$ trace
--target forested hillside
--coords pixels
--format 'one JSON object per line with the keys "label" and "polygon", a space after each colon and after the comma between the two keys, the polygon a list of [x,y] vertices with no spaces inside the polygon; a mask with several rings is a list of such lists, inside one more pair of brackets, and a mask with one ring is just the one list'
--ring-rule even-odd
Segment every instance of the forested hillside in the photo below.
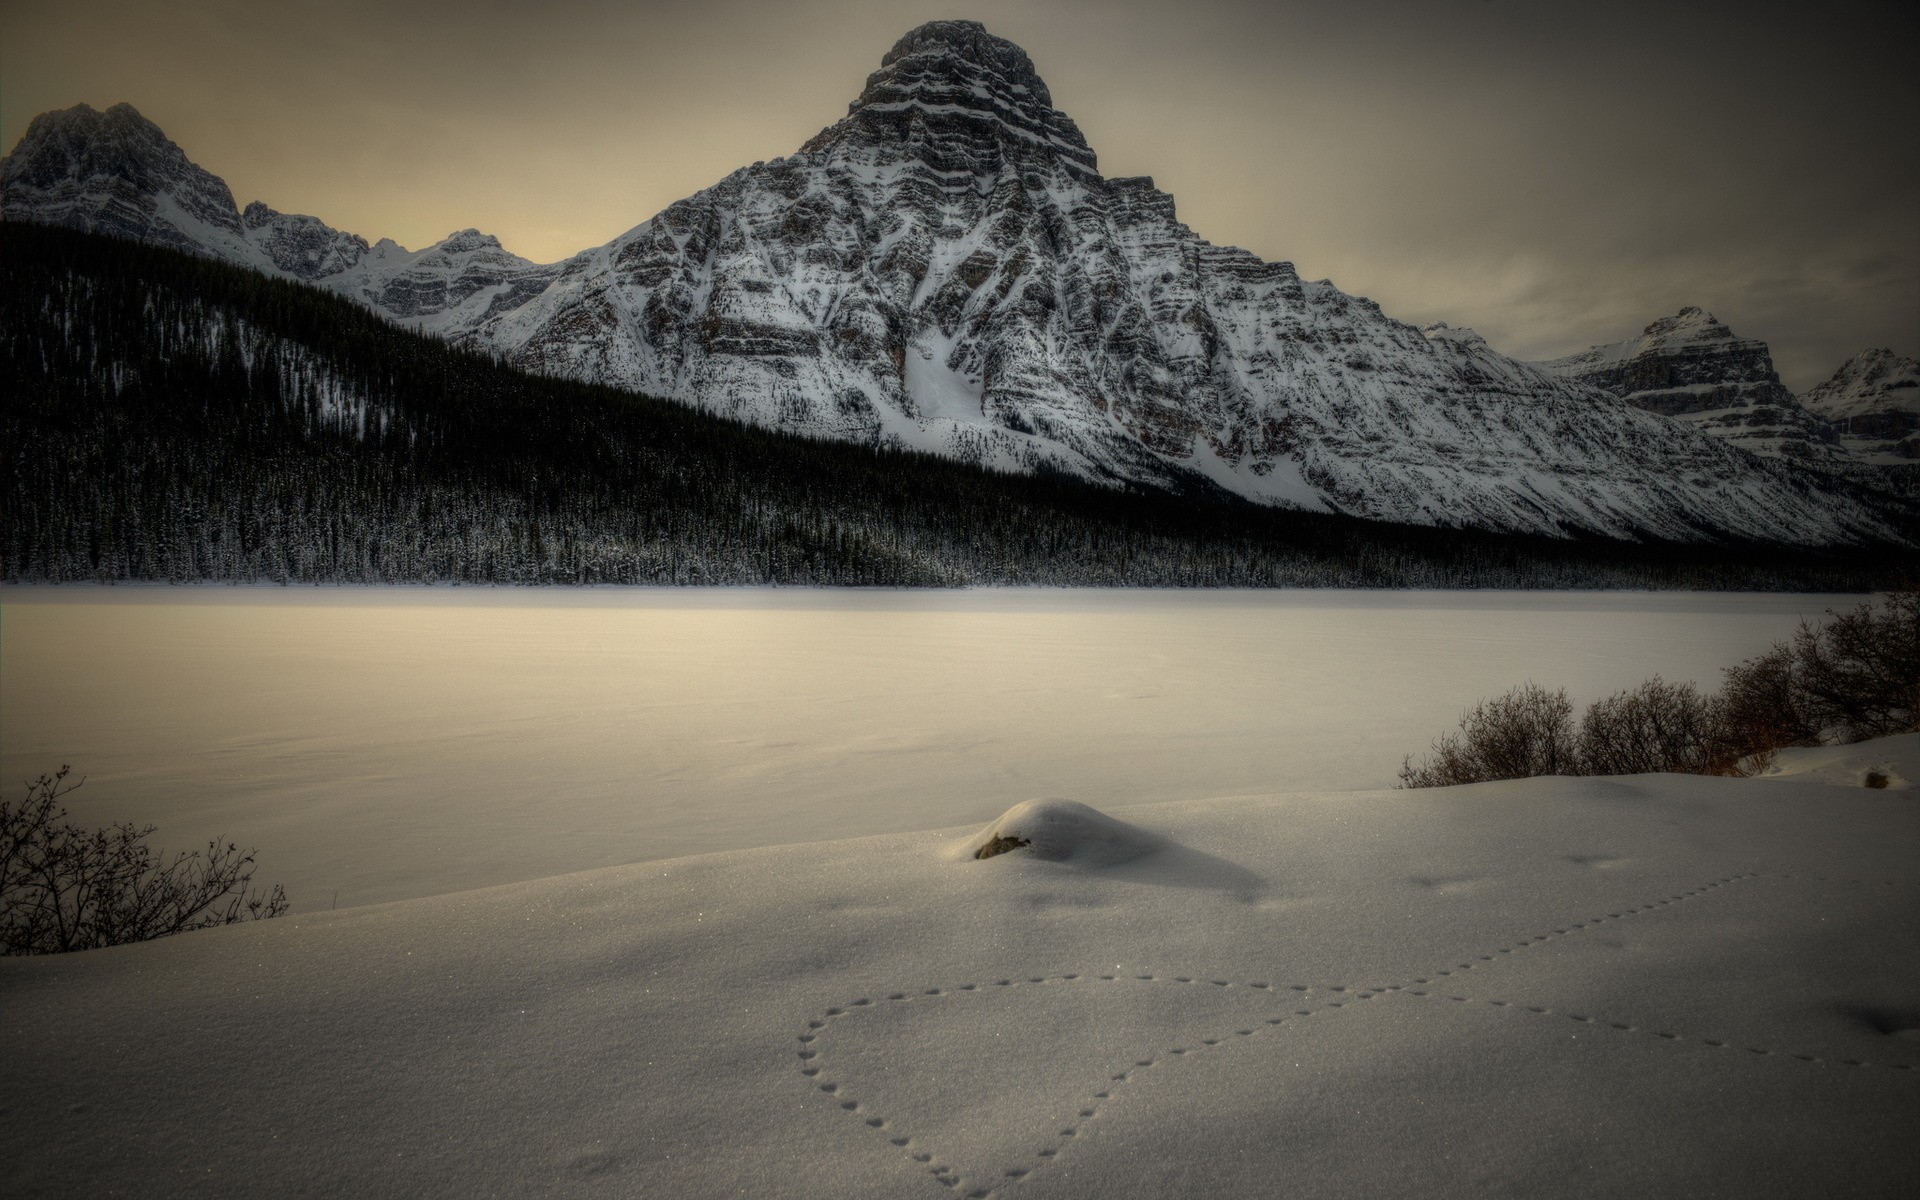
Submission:
{"label": "forested hillside", "polygon": [[4,389],[4,576],[9,581],[129,580],[354,583],[1284,586],[1865,588],[1916,571],[1913,551],[1858,547],[1824,553],[1725,543],[1680,545],[1502,536],[1262,508],[1230,498],[1196,476],[1181,496],[1053,478],[1002,475],[931,456],[817,441],[729,422],[677,404],[523,373],[392,326],[364,309],[318,291],[169,250],[10,221],[0,225],[0,384]]}

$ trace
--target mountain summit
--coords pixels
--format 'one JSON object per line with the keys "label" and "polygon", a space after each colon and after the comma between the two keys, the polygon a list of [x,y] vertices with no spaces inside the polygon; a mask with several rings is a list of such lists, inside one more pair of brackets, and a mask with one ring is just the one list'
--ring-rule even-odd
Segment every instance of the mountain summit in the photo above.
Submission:
{"label": "mountain summit", "polygon": [[1801,398],[1808,410],[1837,424],[1842,442],[1862,461],[1906,468],[1908,479],[1920,464],[1920,361],[1900,356],[1887,349],[1868,349],[1848,360],[1826,381],[1810,390]]}
{"label": "mountain summit", "polygon": [[1829,470],[1841,470],[1851,461],[1826,421],[1808,411],[1781,382],[1765,342],[1739,337],[1710,313],[1694,305],[1650,323],[1637,338],[1594,347],[1574,355],[1535,364],[1548,373],[1594,386],[1636,407],[1668,416],[1761,456],[1790,458]]}
{"label": "mountain summit", "polygon": [[223,181],[191,162],[180,148],[129,104],[119,103],[101,112],[85,104],[35,117],[12,155],[3,161],[5,217],[62,225],[109,235],[136,239],[255,264],[231,191]]}
{"label": "mountain summit", "polygon": [[[870,76],[861,94],[849,106],[849,117],[802,147],[802,153],[816,152],[841,140],[877,140],[889,137],[912,143],[933,160],[930,165],[970,170],[1000,153],[1039,149],[1049,157],[1062,157],[1097,178],[1097,159],[1072,119],[1052,107],[1051,95],[1025,51],[970,21],[935,21],[911,30],[882,58],[882,67]],[[998,136],[1005,131],[1017,135],[1011,140]]]}
{"label": "mountain summit", "polygon": [[[1689,538],[1725,535],[1814,544],[1887,534],[1887,524],[1840,485],[1775,465],[1569,377],[1503,357],[1470,331],[1411,327],[1324,281],[1303,281],[1290,265],[1206,242],[1178,220],[1173,199],[1146,178],[1104,178],[1077,125],[1057,109],[1025,52],[971,22],[940,21],[911,30],[886,55],[846,114],[789,157],[743,168],[604,245],[548,267],[525,262],[471,231],[412,255],[384,242],[364,251],[311,218],[234,216],[246,235],[200,237],[201,251],[339,291],[393,318],[535,371],[625,387],[807,435],[924,449],[1007,471],[1057,471],[1114,484],[1180,491],[1226,491],[1258,502],[1424,524],[1463,524],[1498,530]],[[99,172],[19,186],[7,160],[6,217],[82,226],[104,207],[154,199],[120,230],[175,245],[218,223],[180,224],[162,192]],[[31,130],[14,159],[42,161]]]}

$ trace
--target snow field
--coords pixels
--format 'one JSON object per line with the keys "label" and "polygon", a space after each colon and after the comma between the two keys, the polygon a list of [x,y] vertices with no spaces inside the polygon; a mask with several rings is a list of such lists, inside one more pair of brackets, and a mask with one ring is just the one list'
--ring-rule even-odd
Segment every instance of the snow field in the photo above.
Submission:
{"label": "snow field", "polygon": [[[80,955],[0,962],[10,1195],[223,1195],[976,1197],[1261,1196],[1907,1195],[1920,1177],[1909,1134],[1920,1109],[1920,928],[1913,920],[1920,831],[1911,793],[1812,782],[1790,759],[1779,779],[1543,779],[1424,792],[1274,794],[1140,807],[1080,827],[1148,850],[1120,857],[1066,840],[1056,861],[1016,850],[981,861],[964,852],[993,826],[727,852],[269,922]],[[1920,735],[1862,746],[1860,757],[1920,772]]]}

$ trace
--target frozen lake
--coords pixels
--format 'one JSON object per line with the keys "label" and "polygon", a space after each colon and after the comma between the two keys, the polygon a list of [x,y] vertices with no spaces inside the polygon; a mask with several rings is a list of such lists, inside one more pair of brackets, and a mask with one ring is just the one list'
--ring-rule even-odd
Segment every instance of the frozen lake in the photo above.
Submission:
{"label": "frozen lake", "polygon": [[1035,591],[894,592],[632,590],[76,588],[0,590],[0,768],[10,787],[68,761],[88,782],[67,803],[81,821],[157,823],[156,845],[184,849],[219,833],[260,848],[260,880],[284,882],[298,910],[397,900],[648,859],[983,822],[1024,798],[1063,797],[1103,808],[1214,796],[1391,786],[1403,755],[1420,752],[1470,704],[1526,680],[1568,687],[1578,704],[1655,674],[1715,686],[1720,670],[1787,636],[1802,617],[1857,606],[1861,597],[1751,594]]}

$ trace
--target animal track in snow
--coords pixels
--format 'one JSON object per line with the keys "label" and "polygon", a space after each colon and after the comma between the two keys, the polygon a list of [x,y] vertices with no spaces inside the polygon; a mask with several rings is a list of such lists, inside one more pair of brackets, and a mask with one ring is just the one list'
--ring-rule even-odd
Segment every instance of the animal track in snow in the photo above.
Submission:
{"label": "animal track in snow", "polygon": [[[1458,994],[1441,983],[1542,944],[1683,904],[1735,884],[1764,878],[1898,888],[1896,882],[1764,872],[1741,872],[1631,905],[1611,907],[1460,959],[1403,983],[1363,986],[1251,981],[1187,974],[1097,972],[995,977],[986,980],[864,995],[824,1009],[798,1037],[800,1073],[819,1092],[878,1131],[944,1188],[973,1200],[988,1200],[1060,1158],[1104,1107],[1151,1071],[1222,1048],[1256,1042],[1263,1034],[1390,993],[1570,1021],[1623,1034],[1835,1068],[1864,1069],[1879,1068],[1914,1073],[1920,1065],[1828,1057],[1708,1037],[1502,998]],[[1247,1015],[1229,1027],[1134,1057],[1083,1098],[1033,1152],[990,1178],[962,1177],[936,1148],[853,1095],[853,1083],[834,1074],[822,1056],[820,1037],[847,1018],[888,1007],[957,1000],[1039,987],[1086,986],[1138,987],[1145,986],[1244,991],[1252,1005]],[[1318,1003],[1294,1008],[1311,995]]]}

